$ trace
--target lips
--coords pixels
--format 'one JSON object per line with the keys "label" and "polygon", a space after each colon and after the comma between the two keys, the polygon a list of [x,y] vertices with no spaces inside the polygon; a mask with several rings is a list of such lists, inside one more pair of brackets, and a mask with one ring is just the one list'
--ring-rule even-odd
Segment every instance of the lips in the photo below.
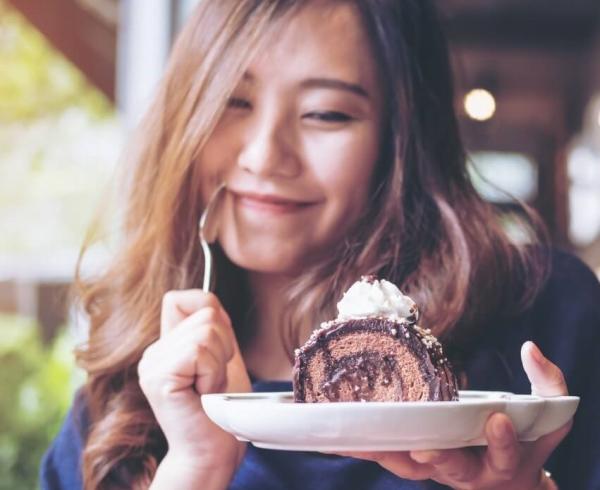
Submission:
{"label": "lips", "polygon": [[240,207],[253,211],[272,214],[282,214],[302,211],[311,206],[317,204],[317,201],[305,201],[288,198],[280,195],[238,191],[231,191],[237,203]]}

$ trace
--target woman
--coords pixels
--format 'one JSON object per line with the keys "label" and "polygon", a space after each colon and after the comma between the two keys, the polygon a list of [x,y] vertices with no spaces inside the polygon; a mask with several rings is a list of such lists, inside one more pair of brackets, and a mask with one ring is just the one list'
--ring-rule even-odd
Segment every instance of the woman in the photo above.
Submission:
{"label": "woman", "polygon": [[[268,2],[203,0],[179,38],[159,92],[136,141],[122,247],[104,276],[80,285],[80,294],[91,321],[90,340],[77,354],[89,377],[62,432],[46,457],[42,470],[43,487],[85,488],[373,488],[420,488],[445,484],[453,488],[548,489],[557,485],[542,469],[548,457],[569,431],[570,424],[532,444],[518,444],[510,419],[498,413],[486,425],[488,448],[432,452],[355,454],[351,457],[261,450],[237,441],[207,420],[199,401],[199,393],[290,389],[291,353],[320,321],[331,317],[340,294],[361,274],[373,273],[396,283],[423,307],[423,321],[447,344],[447,350],[470,387],[526,392],[531,388],[543,395],[567,394],[562,372],[529,343],[522,348],[527,377],[522,371],[519,350],[524,341],[533,337],[558,362],[582,399],[582,418],[599,399],[583,379],[591,343],[599,339],[598,282],[576,260],[563,257],[551,261],[541,247],[518,247],[504,234],[491,209],[477,196],[468,178],[452,105],[453,94],[445,42],[430,3],[422,0]],[[562,488],[589,488],[600,480],[591,458],[598,453],[598,435],[588,437],[588,450],[578,444],[592,418],[580,420],[558,450],[561,460],[546,462]],[[221,181],[228,185],[220,220],[216,295],[198,291],[203,269],[195,224],[208,197]]]}

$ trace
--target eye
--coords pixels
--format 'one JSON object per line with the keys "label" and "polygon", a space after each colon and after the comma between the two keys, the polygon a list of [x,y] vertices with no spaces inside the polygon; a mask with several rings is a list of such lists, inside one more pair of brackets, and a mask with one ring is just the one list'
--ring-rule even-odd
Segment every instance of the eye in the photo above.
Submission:
{"label": "eye", "polygon": [[347,114],[341,112],[335,111],[326,111],[320,112],[314,111],[316,112],[311,112],[304,115],[303,118],[311,119],[323,122],[334,123],[347,122],[353,120],[353,117]]}
{"label": "eye", "polygon": [[240,109],[248,109],[252,108],[252,107],[249,101],[245,99],[238,97],[230,97],[227,105],[229,108]]}

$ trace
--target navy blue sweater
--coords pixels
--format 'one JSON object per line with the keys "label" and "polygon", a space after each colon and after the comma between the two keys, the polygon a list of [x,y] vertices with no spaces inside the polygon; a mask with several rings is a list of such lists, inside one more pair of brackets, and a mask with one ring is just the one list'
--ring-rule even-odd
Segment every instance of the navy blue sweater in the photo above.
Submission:
{"label": "navy blue sweater", "polygon": [[[498,390],[529,394],[530,386],[520,361],[520,346],[528,339],[535,341],[544,353],[564,371],[570,393],[581,397],[573,428],[545,465],[562,490],[600,490],[600,285],[594,274],[576,258],[563,254],[555,254],[552,273],[545,287],[531,307],[515,318],[501,322],[490,334],[482,338],[467,360],[466,369],[470,389]],[[447,488],[434,482],[413,482],[398,478],[374,463],[353,459],[314,453],[265,450],[249,445],[245,458],[230,485],[230,489],[258,490],[331,489],[392,490],[430,489]],[[78,398],[57,437],[42,461],[40,478],[42,489],[76,490],[81,488],[80,457],[88,424],[83,400]],[[282,382],[254,382],[254,391],[290,391],[292,383]]]}

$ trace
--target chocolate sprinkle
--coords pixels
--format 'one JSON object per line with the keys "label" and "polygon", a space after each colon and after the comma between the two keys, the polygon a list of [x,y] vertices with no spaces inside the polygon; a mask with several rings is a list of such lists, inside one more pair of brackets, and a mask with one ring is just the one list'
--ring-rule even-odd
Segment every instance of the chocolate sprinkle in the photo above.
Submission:
{"label": "chocolate sprinkle", "polygon": [[[324,324],[321,329],[315,331],[306,344],[296,351],[293,380],[295,402],[314,401],[350,401],[341,397],[342,387],[350,387],[352,401],[368,401],[376,398],[380,400],[383,392],[385,399],[401,401],[409,399],[408,385],[415,384],[415,380],[407,379],[400,352],[408,352],[417,362],[420,381],[429,388],[421,400],[458,400],[458,383],[449,363],[444,356],[441,345],[428,329],[423,329],[416,325],[416,318],[404,319],[397,319],[385,317],[370,317],[345,320],[337,320]],[[333,358],[329,347],[333,341],[357,334],[370,333],[387,336],[397,342],[399,347],[397,355],[386,355],[380,352],[359,349],[338,359]],[[310,360],[320,352],[325,362],[322,386],[314,386],[313,373],[309,372]]]}

